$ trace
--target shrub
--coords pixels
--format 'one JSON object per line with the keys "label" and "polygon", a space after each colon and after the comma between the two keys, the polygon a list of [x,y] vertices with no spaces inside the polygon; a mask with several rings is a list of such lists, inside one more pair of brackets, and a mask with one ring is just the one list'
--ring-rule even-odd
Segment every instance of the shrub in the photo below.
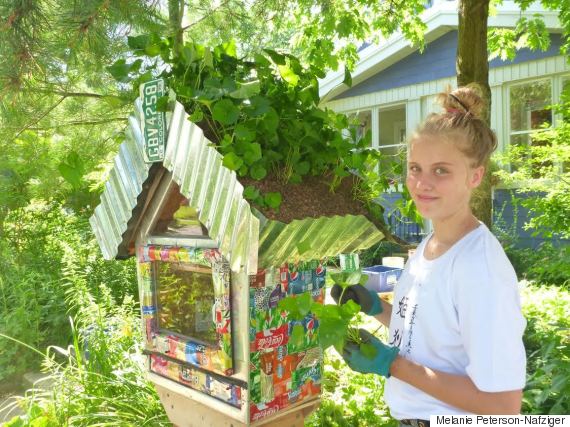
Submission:
{"label": "shrub", "polygon": [[50,345],[46,351],[43,364],[53,386],[50,390],[29,390],[19,403],[26,413],[22,416],[14,417],[6,426],[60,426],[64,425],[83,426],[115,426],[120,425],[153,426],[170,425],[154,388],[145,378],[146,365],[140,344],[140,322],[136,305],[129,296],[121,305],[115,303],[108,288],[102,285],[100,291],[101,301],[97,302],[86,288],[74,294],[72,303],[81,306],[76,318],[76,326],[73,330],[73,344],[66,349]]}
{"label": "shrub", "polygon": [[[133,260],[126,262],[109,262],[102,259],[87,219],[78,215],[56,203],[44,204],[36,203],[23,208],[15,209],[8,214],[3,224],[4,232],[0,238],[0,333],[15,338],[36,348],[42,348],[48,345],[66,346],[70,341],[71,333],[67,318],[71,306],[66,303],[78,284],[86,288],[95,300],[102,298],[99,284],[105,284],[114,299],[120,301],[127,295],[136,295],[136,280]],[[38,369],[40,358],[12,342],[0,338],[0,383],[6,384],[27,370]]]}
{"label": "shrub", "polygon": [[527,320],[527,325],[524,336],[525,347],[527,354],[527,384],[524,392],[523,407],[522,412],[532,414],[570,414],[570,292],[556,287],[529,285],[522,289],[523,312]]}
{"label": "shrub", "polygon": [[385,379],[375,374],[362,374],[351,370],[343,361],[335,350],[329,348],[325,354],[322,397],[320,406],[305,422],[305,427],[320,427],[325,426],[336,427],[397,426],[399,422],[391,418],[383,398]]}
{"label": "shrub", "polygon": [[558,247],[549,242],[545,242],[536,248],[517,248],[513,246],[506,246],[505,250],[519,278],[535,281],[539,283],[566,287],[570,285],[570,246],[562,246]]}

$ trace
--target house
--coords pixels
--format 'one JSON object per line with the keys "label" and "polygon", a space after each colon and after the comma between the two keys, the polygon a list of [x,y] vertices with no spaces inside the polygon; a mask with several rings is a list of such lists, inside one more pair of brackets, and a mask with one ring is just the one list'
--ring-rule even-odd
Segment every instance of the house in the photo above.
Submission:
{"label": "house", "polygon": [[[300,320],[290,320],[277,305],[285,296],[307,297],[320,304],[324,301],[325,267],[319,262],[324,258],[365,249],[378,242],[384,235],[362,215],[307,218],[284,223],[266,218],[250,206],[243,196],[244,188],[233,172],[222,165],[222,158],[198,126],[191,122],[179,102],[165,117],[156,118],[156,95],[153,104],[143,107],[139,99],[101,197],[90,222],[105,259],[125,259],[136,255],[144,350],[148,364],[148,378],[155,386],[170,420],[177,426],[301,426],[305,415],[318,405],[321,389],[322,355],[318,340],[319,320],[310,312]],[[160,153],[157,137],[160,133],[168,135],[162,159],[159,155],[149,164],[149,153]],[[156,94],[159,80],[146,83],[141,92]],[[164,123],[165,127],[148,133],[144,123]],[[292,339],[292,330],[303,332],[301,338]],[[153,121],[146,119],[149,110]]]}
{"label": "house", "polygon": [[[430,112],[440,110],[435,101],[436,95],[448,85],[456,86],[456,70],[455,65],[458,18],[456,1],[437,0],[424,14],[426,47],[423,53],[410,46],[401,34],[395,34],[378,45],[367,45],[359,51],[359,59],[352,74],[354,84],[350,88],[342,83],[344,72],[330,72],[320,83],[321,102],[331,109],[357,117],[364,131],[371,130],[372,146],[389,156],[394,156],[405,162],[405,139]],[[489,62],[489,81],[492,95],[491,126],[497,134],[499,142],[498,151],[504,151],[509,144],[529,144],[529,135],[541,124],[555,126],[560,119],[545,107],[559,101],[563,88],[570,84],[570,66],[566,58],[559,53],[562,42],[560,23],[556,12],[543,10],[540,5],[534,4],[523,14],[512,1],[506,1],[497,7],[495,15],[489,18],[489,27],[513,27],[521,16],[541,14],[551,37],[551,46],[546,52],[521,49],[513,61],[494,59]],[[521,244],[532,246],[540,242],[521,227],[525,223],[526,211],[511,204],[512,189],[499,187],[494,190],[494,214],[506,223],[515,225]],[[388,205],[400,197],[399,188],[386,195]],[[412,234],[403,238],[416,237]]]}

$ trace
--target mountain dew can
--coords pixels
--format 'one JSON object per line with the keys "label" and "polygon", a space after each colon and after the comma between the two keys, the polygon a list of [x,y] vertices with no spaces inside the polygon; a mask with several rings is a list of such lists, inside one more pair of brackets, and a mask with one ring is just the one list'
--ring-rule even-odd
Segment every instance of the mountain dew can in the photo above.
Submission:
{"label": "mountain dew can", "polygon": [[339,259],[340,257],[340,267],[343,272],[355,272],[360,270],[359,261],[359,257],[357,253],[351,253],[349,254],[340,254]]}

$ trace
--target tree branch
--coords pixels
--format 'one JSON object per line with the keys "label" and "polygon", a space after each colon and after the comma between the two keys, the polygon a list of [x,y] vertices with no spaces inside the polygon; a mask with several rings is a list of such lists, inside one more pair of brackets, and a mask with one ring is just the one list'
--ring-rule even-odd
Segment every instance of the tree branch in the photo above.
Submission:
{"label": "tree branch", "polygon": [[119,117],[105,119],[101,120],[83,121],[75,121],[67,122],[60,124],[52,126],[44,127],[29,127],[28,130],[41,131],[54,129],[69,126],[93,126],[115,122],[127,122],[129,118]]}
{"label": "tree branch", "polygon": [[51,94],[64,97],[78,97],[95,98],[99,99],[107,97],[111,97],[120,98],[120,96],[116,95],[99,94],[95,93],[83,92],[71,92],[60,90],[38,89],[25,89],[21,92],[29,92],[36,93]]}
{"label": "tree branch", "polygon": [[[190,24],[184,27],[182,27],[180,31],[183,32],[196,25],[210,17],[212,17],[208,15],[203,15],[202,17]],[[225,0],[225,1],[213,9],[208,11],[209,14],[212,14],[224,7],[228,4],[230,0]]]}
{"label": "tree branch", "polygon": [[25,126],[15,135],[14,139],[17,139],[21,134],[32,126],[36,124],[40,121],[45,117],[58,106],[66,99],[66,96],[62,96],[55,104],[50,107],[36,120],[30,123]]}

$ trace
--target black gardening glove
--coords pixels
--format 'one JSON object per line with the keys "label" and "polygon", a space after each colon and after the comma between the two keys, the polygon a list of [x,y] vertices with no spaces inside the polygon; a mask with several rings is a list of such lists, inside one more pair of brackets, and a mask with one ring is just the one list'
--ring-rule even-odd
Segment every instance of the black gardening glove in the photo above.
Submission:
{"label": "black gardening glove", "polygon": [[[335,283],[331,289],[331,295],[337,304],[345,304],[347,301],[352,300],[361,307],[361,311],[369,315],[374,315],[382,313],[382,305],[379,297],[376,292],[367,289],[361,285],[351,285],[347,287],[343,295],[343,288]],[[342,300],[339,302],[341,296],[342,294]]]}

